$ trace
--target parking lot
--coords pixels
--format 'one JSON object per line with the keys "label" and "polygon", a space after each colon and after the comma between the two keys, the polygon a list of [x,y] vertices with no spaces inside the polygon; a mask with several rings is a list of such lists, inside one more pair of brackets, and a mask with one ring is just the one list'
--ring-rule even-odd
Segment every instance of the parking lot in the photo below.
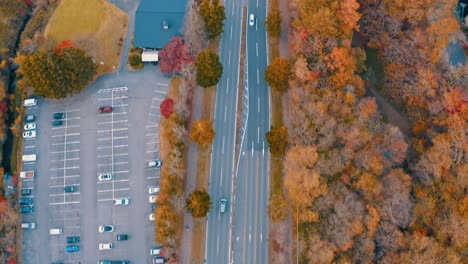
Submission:
{"label": "parking lot", "polygon": [[[148,168],[148,161],[159,160],[159,125],[160,115],[159,106],[167,94],[168,80],[158,77],[158,81],[150,82],[142,86],[137,82],[128,82],[128,85],[107,85],[97,82],[90,92],[62,101],[46,101],[40,98],[38,106],[27,108],[27,114],[36,115],[36,138],[24,140],[24,155],[36,154],[37,161],[24,162],[22,172],[35,171],[34,179],[22,179],[23,189],[32,189],[30,196],[34,201],[34,212],[22,214],[22,223],[36,223],[36,229],[23,229],[23,263],[95,263],[99,260],[129,260],[133,263],[152,263],[153,257],[149,254],[150,249],[156,246],[154,224],[150,217],[155,205],[150,202],[149,188],[159,188],[160,178],[160,168],[156,167]],[[100,225],[110,225],[114,227],[113,232],[99,232]],[[115,200],[128,199],[129,205],[115,205]],[[100,244],[112,244],[112,249],[100,250]],[[105,174],[112,175],[110,180],[100,180],[99,176]],[[117,240],[117,235],[127,235],[128,241]],[[67,243],[67,237],[76,237],[81,240]],[[59,234],[51,235],[51,229],[61,229]],[[63,113],[63,118],[53,118],[54,113]],[[112,111],[107,108],[102,112],[98,111],[100,107],[111,107]],[[52,125],[54,120],[61,120],[60,125]],[[67,247],[78,246],[70,250],[75,252],[69,252]]]}

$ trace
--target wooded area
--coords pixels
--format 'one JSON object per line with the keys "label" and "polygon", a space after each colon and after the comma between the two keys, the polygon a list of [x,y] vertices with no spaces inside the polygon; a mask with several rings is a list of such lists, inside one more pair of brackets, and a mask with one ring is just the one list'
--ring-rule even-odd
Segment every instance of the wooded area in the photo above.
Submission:
{"label": "wooded area", "polygon": [[[295,246],[301,263],[466,263],[468,259],[468,176],[467,136],[468,118],[467,66],[453,68],[444,56],[449,40],[461,32],[452,11],[458,1],[427,0],[423,1],[363,0],[291,0],[291,17],[295,17],[289,41],[292,58],[292,75],[289,79],[289,110],[288,145],[284,161],[284,176],[294,228],[298,233],[299,242]],[[383,92],[398,106],[405,110],[413,125],[413,138],[405,138],[399,129],[388,124],[383,120],[374,98],[365,97],[371,71],[366,68],[366,47],[376,48],[384,70]]]}

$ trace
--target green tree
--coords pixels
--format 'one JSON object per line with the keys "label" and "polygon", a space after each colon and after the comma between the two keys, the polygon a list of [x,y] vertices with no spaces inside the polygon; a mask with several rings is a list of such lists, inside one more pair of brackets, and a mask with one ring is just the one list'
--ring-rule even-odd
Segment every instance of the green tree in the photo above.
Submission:
{"label": "green tree", "polygon": [[20,67],[20,71],[29,86],[35,88],[36,95],[42,96],[48,98],[58,99],[81,92],[92,80],[96,71],[96,67],[90,56],[80,49],[72,47],[66,47],[62,48],[57,48],[48,52],[43,52],[19,57]]}
{"label": "green tree", "polygon": [[273,37],[279,37],[281,30],[281,25],[282,19],[281,14],[279,9],[275,7],[269,13],[265,22],[265,25],[267,29],[268,34]]}
{"label": "green tree", "polygon": [[226,19],[225,10],[224,6],[220,4],[220,0],[203,0],[200,6],[200,15],[204,21],[205,27],[205,31],[208,35],[208,38],[212,39],[217,37],[223,32],[224,20]]}
{"label": "green tree", "polygon": [[291,66],[289,62],[286,58],[282,57],[276,57],[272,62],[267,68],[265,72],[265,79],[268,84],[275,89],[280,92],[286,92],[288,85],[288,80],[291,73]]}
{"label": "green tree", "polygon": [[186,199],[186,205],[185,207],[188,212],[195,218],[201,218],[205,217],[208,213],[211,207],[211,200],[209,195],[205,190],[201,189],[198,189],[193,191],[193,192],[189,194],[189,198]]}
{"label": "green tree", "polygon": [[192,124],[190,136],[192,140],[200,146],[204,146],[212,144],[213,140],[214,139],[216,134],[213,128],[213,122],[209,120],[197,120]]}
{"label": "green tree", "polygon": [[128,56],[128,61],[130,65],[130,66],[136,69],[139,69],[143,67],[143,63],[142,61],[141,54],[137,53],[133,53]]}
{"label": "green tree", "polygon": [[196,68],[197,72],[196,73],[197,83],[201,86],[205,88],[210,87],[216,85],[221,77],[223,71],[223,67],[219,60],[218,54],[208,50],[206,50],[199,53],[197,57]]}
{"label": "green tree", "polygon": [[287,129],[284,125],[281,125],[277,126],[272,126],[269,132],[266,133],[266,138],[268,142],[270,147],[270,151],[273,156],[281,156],[283,155],[288,142],[287,143],[288,135]]}

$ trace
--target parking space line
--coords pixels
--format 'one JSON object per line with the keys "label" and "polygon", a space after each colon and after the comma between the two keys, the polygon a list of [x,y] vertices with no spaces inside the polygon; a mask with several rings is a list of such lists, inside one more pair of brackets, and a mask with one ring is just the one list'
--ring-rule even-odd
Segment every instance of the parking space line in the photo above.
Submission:
{"label": "parking space line", "polygon": [[51,136],[52,138],[57,137],[62,137],[69,136],[80,135],[80,133],[70,133],[72,134],[58,135]]}
{"label": "parking space line", "polygon": [[80,175],[68,175],[66,176],[52,177],[49,178],[52,179],[56,179],[69,178],[73,178],[80,177]]}
{"label": "parking space line", "polygon": [[109,198],[111,199],[98,199],[98,202],[113,201],[117,199],[127,199],[131,198],[127,196],[127,197]]}
{"label": "parking space line", "polygon": [[147,144],[152,144],[156,143],[156,145],[159,145],[159,141],[152,141],[144,143]]}
{"label": "parking space line", "polygon": [[124,136],[120,137],[108,138],[103,138],[97,139],[97,141],[101,141],[113,139],[121,139],[128,138],[128,136]]}
{"label": "parking space line", "polygon": [[[118,189],[114,189],[114,191],[123,191],[130,190],[130,188],[122,188]],[[112,190],[99,190],[98,193],[102,193],[109,192]]]}
{"label": "parking space line", "polygon": [[74,201],[70,202],[61,202],[53,203],[49,203],[49,205],[59,205],[72,204],[76,204],[81,202],[79,201]]}
{"label": "parking space line", "polygon": [[128,170],[124,170],[120,171],[114,171],[113,174],[127,173],[130,171]]}
{"label": "parking space line", "polygon": [[[118,154],[114,154],[114,156],[127,156],[130,154],[126,153],[122,153]],[[100,158],[109,157],[113,155],[99,155],[96,157]]]}
{"label": "parking space line", "polygon": [[73,166],[75,167],[70,167],[56,168],[49,168],[49,170],[59,170],[63,169],[66,170],[67,169],[71,169],[80,168],[80,166]]}
{"label": "parking space line", "polygon": [[[65,152],[78,152],[81,150],[79,149],[75,150],[68,150]],[[53,154],[62,153],[65,151],[55,151],[50,153],[52,153]]]}
{"label": "parking space line", "polygon": [[164,101],[163,100],[162,98],[152,98],[152,100],[160,101]]}
{"label": "parking space line", "polygon": [[157,177],[147,177],[147,179],[150,179],[148,180],[153,179],[159,179],[160,177],[161,176]]}
{"label": "parking space line", "polygon": [[110,146],[99,147],[96,149],[106,149],[111,148],[111,149],[115,148],[128,147],[128,145],[126,144],[124,145]]}
{"label": "parking space line", "polygon": [[155,149],[157,150],[147,150],[147,153],[150,153],[159,152],[159,149]]}
{"label": "parking space line", "polygon": [[27,163],[27,165],[31,164],[35,164],[35,162],[24,162],[25,166]]}
{"label": "parking space line", "polygon": [[34,179],[23,179],[23,182],[34,181]]}
{"label": "parking space line", "polygon": [[26,146],[23,148],[27,149],[31,148],[35,148],[35,145],[31,146]]}
{"label": "parking space line", "polygon": [[[64,187],[61,185],[49,185],[49,188]],[[79,184],[70,184],[67,186],[79,186]]]}
{"label": "parking space line", "polygon": [[118,104],[120,105],[114,104],[113,107],[127,106],[129,105],[127,104]]}
{"label": "parking space line", "polygon": [[[153,92],[164,94],[166,94],[166,92],[157,90],[153,90]],[[161,84],[157,83],[160,85],[167,86],[167,84]]]}
{"label": "parking space line", "polygon": [[159,125],[157,124],[155,125],[146,125],[146,128],[155,127],[159,127]]}
{"label": "parking space line", "polygon": [[80,141],[72,141],[74,142],[70,142],[58,143],[52,143],[53,146],[57,145],[72,144],[77,144],[78,143],[79,145]]}
{"label": "parking space line", "polygon": [[155,136],[160,134],[158,133],[153,133],[155,134],[151,133],[153,134],[147,134],[144,136]]}
{"label": "parking space line", "polygon": [[[66,127],[60,126],[57,127],[52,127],[52,130],[63,129]],[[71,125],[69,126],[68,127],[68,128],[79,127],[79,125]]]}
{"label": "parking space line", "polygon": [[[115,128],[117,129],[113,129],[113,131],[117,131],[128,130],[128,128]],[[96,132],[100,133],[109,132],[112,130],[99,130]]]}
{"label": "parking space line", "polygon": [[99,164],[96,166],[102,166],[115,165],[124,164],[128,164],[128,160],[127,162],[112,163],[103,164]]}
{"label": "parking space line", "polygon": [[60,161],[76,160],[77,160],[81,159],[79,158],[71,158],[67,159],[64,159],[50,160],[51,162]]}
{"label": "parking space line", "polygon": [[110,182],[109,181],[105,182],[98,181],[97,183],[100,184],[106,183],[110,183],[113,182],[111,183],[116,182],[127,182],[130,180],[128,179],[123,179],[119,180],[113,180]]}
{"label": "parking space line", "polygon": [[56,194],[49,194],[49,197],[64,196],[69,195],[73,195],[80,194],[80,192],[68,193],[62,192],[64,193]]}

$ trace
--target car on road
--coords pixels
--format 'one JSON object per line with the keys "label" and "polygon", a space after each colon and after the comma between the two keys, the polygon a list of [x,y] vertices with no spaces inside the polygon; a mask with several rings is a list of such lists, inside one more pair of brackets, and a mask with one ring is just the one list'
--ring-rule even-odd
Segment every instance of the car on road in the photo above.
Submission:
{"label": "car on road", "polygon": [[153,213],[149,214],[149,219],[150,221],[154,221],[155,219],[155,215],[156,214]]}
{"label": "car on road", "polygon": [[23,196],[27,196],[32,195],[32,189],[22,189],[21,191],[21,195]]}
{"label": "car on road", "polygon": [[123,241],[128,240],[128,235],[124,234],[121,234],[117,235],[117,240],[119,241]]}
{"label": "car on road", "polygon": [[20,205],[32,205],[33,203],[33,199],[31,198],[20,198],[18,202],[19,202]]}
{"label": "car on road", "polygon": [[147,163],[147,167],[150,168],[154,168],[163,166],[162,165],[162,161],[158,160],[151,160],[153,161],[148,161]]}
{"label": "car on road", "polygon": [[66,237],[66,242],[69,243],[79,243],[80,241],[80,237],[78,236],[68,236],[70,237]]}
{"label": "car on road", "polygon": [[150,195],[148,199],[150,203],[155,203],[157,199],[157,196],[155,195]]}
{"label": "car on road", "polygon": [[52,123],[53,126],[61,126],[63,123],[63,121],[61,120],[54,120]]}
{"label": "car on road", "polygon": [[34,130],[29,130],[31,131],[27,131],[23,132],[23,138],[26,139],[31,139],[36,138],[36,131]]}
{"label": "car on road", "polygon": [[25,119],[25,123],[31,123],[36,121],[36,116],[34,115],[26,115]]}
{"label": "car on road", "polygon": [[36,225],[34,222],[30,222],[32,223],[22,223],[21,227],[23,228],[21,229],[35,229]]}
{"label": "car on road", "polygon": [[36,123],[34,122],[32,123],[26,123],[24,126],[24,130],[32,130],[36,129]]}
{"label": "car on road", "polygon": [[157,246],[159,247],[154,247],[150,249],[150,255],[153,256],[159,256],[160,252],[161,252],[162,246]]}
{"label": "car on road", "polygon": [[33,206],[29,205],[27,206],[21,206],[19,210],[20,213],[25,214],[29,214],[34,212]]}
{"label": "car on road", "polygon": [[114,109],[110,106],[101,106],[103,107],[99,107],[98,110],[99,113],[111,113],[113,110]]}
{"label": "car on road", "polygon": [[64,192],[69,193],[75,192],[79,189],[78,188],[77,186],[65,186],[64,188]]}
{"label": "car on road", "polygon": [[220,200],[220,212],[223,213],[226,211],[227,203],[227,199],[224,199],[224,198]]}
{"label": "car on road", "polygon": [[54,118],[52,119],[63,119],[65,117],[65,113],[61,112],[56,112],[58,113],[53,113],[52,117]]}
{"label": "car on road", "polygon": [[69,245],[67,246],[66,247],[66,252],[78,252],[80,251],[80,247],[77,245]]}
{"label": "car on road", "polygon": [[113,243],[100,243],[99,246],[99,250],[109,250],[113,248]]}
{"label": "car on road", "polygon": [[100,225],[99,227],[99,231],[100,233],[105,232],[113,232],[114,230],[114,226],[112,225]]}
{"label": "car on road", "polygon": [[249,26],[254,26],[255,24],[255,18],[254,14],[250,14],[249,17]]}
{"label": "car on road", "polygon": [[160,189],[159,187],[149,187],[148,192],[150,195],[158,193]]}
{"label": "car on road", "polygon": [[118,199],[114,200],[114,205],[128,205],[129,203],[129,199],[125,198],[121,199]]}
{"label": "car on road", "polygon": [[108,181],[112,180],[112,174],[108,173],[104,173],[106,174],[99,174],[98,179],[100,181]]}

